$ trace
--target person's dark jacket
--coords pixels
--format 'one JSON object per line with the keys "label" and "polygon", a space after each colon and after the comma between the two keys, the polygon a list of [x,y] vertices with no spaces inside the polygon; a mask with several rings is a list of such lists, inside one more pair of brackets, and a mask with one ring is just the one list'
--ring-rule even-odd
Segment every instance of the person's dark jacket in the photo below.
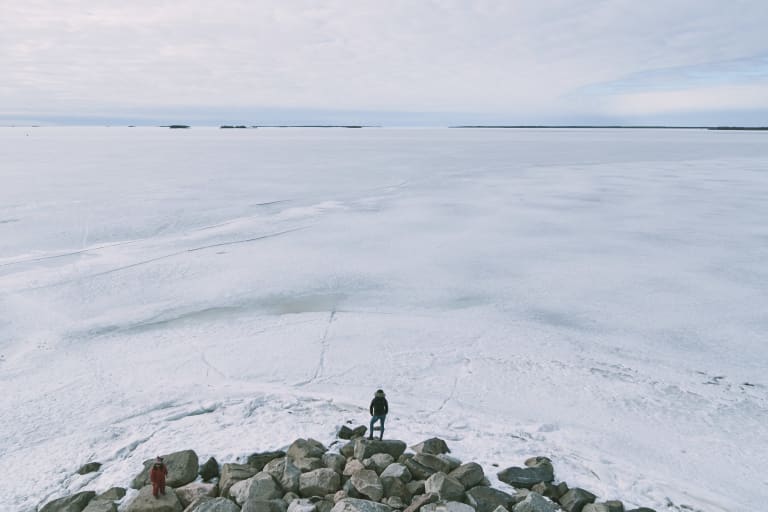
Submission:
{"label": "person's dark jacket", "polygon": [[373,416],[385,416],[388,412],[388,403],[385,397],[381,396],[375,396],[370,405],[370,414]]}

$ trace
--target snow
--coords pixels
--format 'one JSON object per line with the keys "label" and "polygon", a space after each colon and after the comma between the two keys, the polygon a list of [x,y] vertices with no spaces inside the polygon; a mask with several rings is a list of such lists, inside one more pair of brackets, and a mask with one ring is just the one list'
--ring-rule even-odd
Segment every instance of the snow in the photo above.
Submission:
{"label": "snow", "polygon": [[[265,129],[261,130],[113,128],[0,128],[0,435],[0,465],[11,475],[0,479],[0,510],[29,511],[48,500],[80,490],[127,486],[148,457],[188,448],[226,463],[255,452],[281,448],[300,436],[332,443],[337,428],[348,420],[368,424],[367,406],[376,387],[385,388],[392,408],[385,435],[413,444],[433,436],[443,437],[459,459],[479,462],[489,474],[538,454],[553,458],[557,478],[610,499],[667,510],[763,510],[768,487],[762,466],[768,457],[768,408],[765,379],[768,290],[768,147],[764,134],[679,130]],[[100,473],[78,476],[74,471],[89,460],[105,463]]]}

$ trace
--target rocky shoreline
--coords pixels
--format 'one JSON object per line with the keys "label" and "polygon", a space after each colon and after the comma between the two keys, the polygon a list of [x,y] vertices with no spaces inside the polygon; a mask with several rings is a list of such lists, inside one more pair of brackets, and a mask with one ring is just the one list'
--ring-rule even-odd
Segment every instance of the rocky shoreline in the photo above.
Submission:
{"label": "rocky shoreline", "polygon": [[[148,477],[152,460],[145,461],[143,469],[129,485],[139,493],[116,487],[98,495],[90,490],[54,500],[39,508],[39,512],[207,512],[554,512],[655,512],[649,508],[626,509],[620,500],[599,501],[597,496],[582,488],[571,488],[564,482],[557,482],[551,460],[542,456],[530,457],[521,467],[511,466],[496,473],[499,480],[516,488],[513,494],[492,487],[481,466],[473,461],[465,463],[451,456],[447,444],[439,438],[429,439],[407,449],[406,443],[399,440],[372,440],[365,437],[365,425],[353,429],[343,426],[337,435],[343,442],[338,450],[330,450],[314,439],[296,439],[287,450],[252,453],[244,463],[220,463],[213,457],[201,464],[193,449],[164,455],[169,471],[165,495],[154,499]],[[91,462],[77,471],[82,474],[100,470],[102,464]]]}

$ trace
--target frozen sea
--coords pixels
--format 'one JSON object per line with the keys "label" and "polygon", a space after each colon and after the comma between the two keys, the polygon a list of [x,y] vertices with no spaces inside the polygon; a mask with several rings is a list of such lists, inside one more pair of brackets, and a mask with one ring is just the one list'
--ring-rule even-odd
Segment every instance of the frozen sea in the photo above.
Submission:
{"label": "frozen sea", "polygon": [[[683,130],[276,129],[50,128],[0,128],[0,465],[8,473],[0,481],[0,511],[32,511],[42,502],[80,490],[127,486],[145,458],[188,447],[226,463],[253,452],[282,448],[298,437],[313,437],[329,445],[343,422],[368,423],[367,406],[376,387],[385,388],[392,408],[385,436],[415,443],[432,436],[444,437],[458,458],[478,461],[501,489],[494,472],[538,454],[553,459],[557,478],[627,504],[673,511],[758,511],[766,509],[768,442],[768,133]],[[95,460],[105,465],[98,474],[74,475],[80,465]]]}

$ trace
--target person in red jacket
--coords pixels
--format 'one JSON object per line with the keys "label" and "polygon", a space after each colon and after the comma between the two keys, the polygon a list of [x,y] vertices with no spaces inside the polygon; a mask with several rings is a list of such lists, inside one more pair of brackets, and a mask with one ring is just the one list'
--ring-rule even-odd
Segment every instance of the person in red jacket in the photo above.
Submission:
{"label": "person in red jacket", "polygon": [[166,479],[168,472],[167,466],[164,463],[162,457],[158,456],[150,471],[150,480],[153,487],[152,491],[155,498],[159,498],[159,494],[165,495],[165,489]]}

